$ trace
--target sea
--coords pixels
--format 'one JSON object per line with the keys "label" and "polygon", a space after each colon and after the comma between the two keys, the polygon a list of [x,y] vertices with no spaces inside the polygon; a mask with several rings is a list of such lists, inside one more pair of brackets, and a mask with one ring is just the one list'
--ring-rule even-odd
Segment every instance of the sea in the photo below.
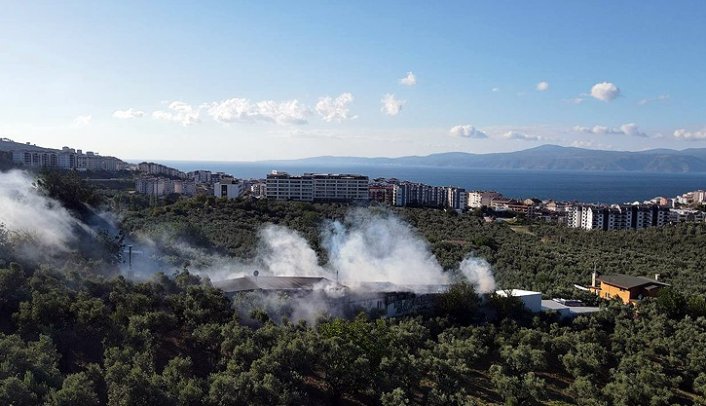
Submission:
{"label": "sea", "polygon": [[163,164],[186,172],[200,169],[228,173],[238,178],[253,179],[262,179],[273,170],[285,171],[291,174],[314,173],[347,173],[367,175],[372,179],[380,177],[387,178],[394,178],[439,186],[452,186],[461,187],[467,190],[492,190],[513,198],[534,198],[609,204],[642,201],[658,196],[674,197],[693,190],[706,189],[706,173],[668,173],[589,171],[528,170],[506,169],[482,169],[377,165],[331,167],[327,166],[251,162],[177,161],[159,161]]}

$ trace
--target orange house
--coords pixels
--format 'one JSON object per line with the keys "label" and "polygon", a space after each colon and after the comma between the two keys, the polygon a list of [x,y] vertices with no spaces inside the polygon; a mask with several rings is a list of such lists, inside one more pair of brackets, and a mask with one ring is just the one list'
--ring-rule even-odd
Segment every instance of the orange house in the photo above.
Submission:
{"label": "orange house", "polygon": [[610,300],[618,297],[624,304],[633,303],[638,303],[643,299],[649,297],[656,297],[660,290],[664,287],[669,285],[658,280],[644,277],[637,277],[620,274],[599,276],[600,286],[595,285],[589,288],[603,299]]}

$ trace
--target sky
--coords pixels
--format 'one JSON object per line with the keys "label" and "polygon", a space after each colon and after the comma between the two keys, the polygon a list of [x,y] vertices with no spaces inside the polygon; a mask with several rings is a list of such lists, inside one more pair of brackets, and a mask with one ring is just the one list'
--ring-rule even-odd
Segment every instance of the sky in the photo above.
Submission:
{"label": "sky", "polygon": [[99,1],[0,1],[0,137],[51,147],[70,146],[128,159],[243,161],[298,158],[324,155],[392,157],[454,151],[477,153],[515,151],[546,144],[615,150],[706,148],[706,3],[700,0],[666,1],[493,1],[236,1],[221,2]]}

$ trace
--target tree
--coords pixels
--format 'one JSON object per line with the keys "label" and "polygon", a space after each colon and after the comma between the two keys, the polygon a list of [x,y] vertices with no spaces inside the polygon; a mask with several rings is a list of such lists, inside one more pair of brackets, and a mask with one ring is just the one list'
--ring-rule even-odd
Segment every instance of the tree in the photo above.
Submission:
{"label": "tree", "polygon": [[76,405],[89,406],[100,405],[99,400],[94,388],[94,384],[84,372],[74,374],[70,374],[65,378],[61,388],[52,394],[50,401],[50,405],[55,406],[71,406]]}
{"label": "tree", "polygon": [[447,315],[460,324],[467,325],[477,317],[477,309],[480,300],[475,291],[472,285],[466,282],[452,284],[447,291],[440,296],[439,300],[440,304],[439,307],[441,315]]}
{"label": "tree", "polygon": [[31,390],[27,381],[32,379],[30,378],[23,381],[18,378],[13,376],[0,381],[0,404],[16,406],[34,406],[38,404],[38,395]]}
{"label": "tree", "polygon": [[101,201],[100,197],[95,192],[79,175],[77,171],[69,171],[47,170],[41,173],[36,181],[37,186],[48,196],[58,201],[67,209],[83,214],[87,214],[87,209],[86,204],[94,206],[98,205]]}
{"label": "tree", "polygon": [[667,315],[671,318],[681,318],[686,314],[687,308],[687,299],[680,293],[676,290],[670,287],[668,287],[661,290],[657,299],[657,307],[659,311]]}
{"label": "tree", "polygon": [[621,360],[617,368],[612,371],[612,380],[606,387],[605,391],[611,397],[612,403],[619,406],[640,405],[670,405],[674,394],[671,389],[679,382],[677,378],[670,378],[664,374],[662,366],[658,363],[652,361],[645,355],[640,353],[633,355],[628,355]]}
{"label": "tree", "polygon": [[504,400],[506,405],[520,405],[535,404],[541,397],[544,391],[545,381],[537,377],[534,372],[529,372],[518,376],[512,375],[508,375],[500,365],[492,365],[489,371],[491,376],[491,380],[499,394]]}

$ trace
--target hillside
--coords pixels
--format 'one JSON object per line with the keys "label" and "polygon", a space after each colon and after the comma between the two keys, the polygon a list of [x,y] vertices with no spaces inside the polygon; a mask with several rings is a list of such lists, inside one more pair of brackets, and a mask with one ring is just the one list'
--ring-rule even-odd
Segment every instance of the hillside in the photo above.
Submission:
{"label": "hillside", "polygon": [[595,150],[551,145],[544,145],[538,147],[516,152],[483,154],[476,154],[461,152],[442,153],[425,156],[411,156],[395,158],[372,158],[324,156],[296,160],[276,161],[267,161],[274,164],[327,166],[376,165],[403,166],[421,166],[467,168],[550,170],[622,171],[667,172],[680,173],[695,172],[706,172],[706,148],[694,148],[682,150],[659,149],[635,152]]}

